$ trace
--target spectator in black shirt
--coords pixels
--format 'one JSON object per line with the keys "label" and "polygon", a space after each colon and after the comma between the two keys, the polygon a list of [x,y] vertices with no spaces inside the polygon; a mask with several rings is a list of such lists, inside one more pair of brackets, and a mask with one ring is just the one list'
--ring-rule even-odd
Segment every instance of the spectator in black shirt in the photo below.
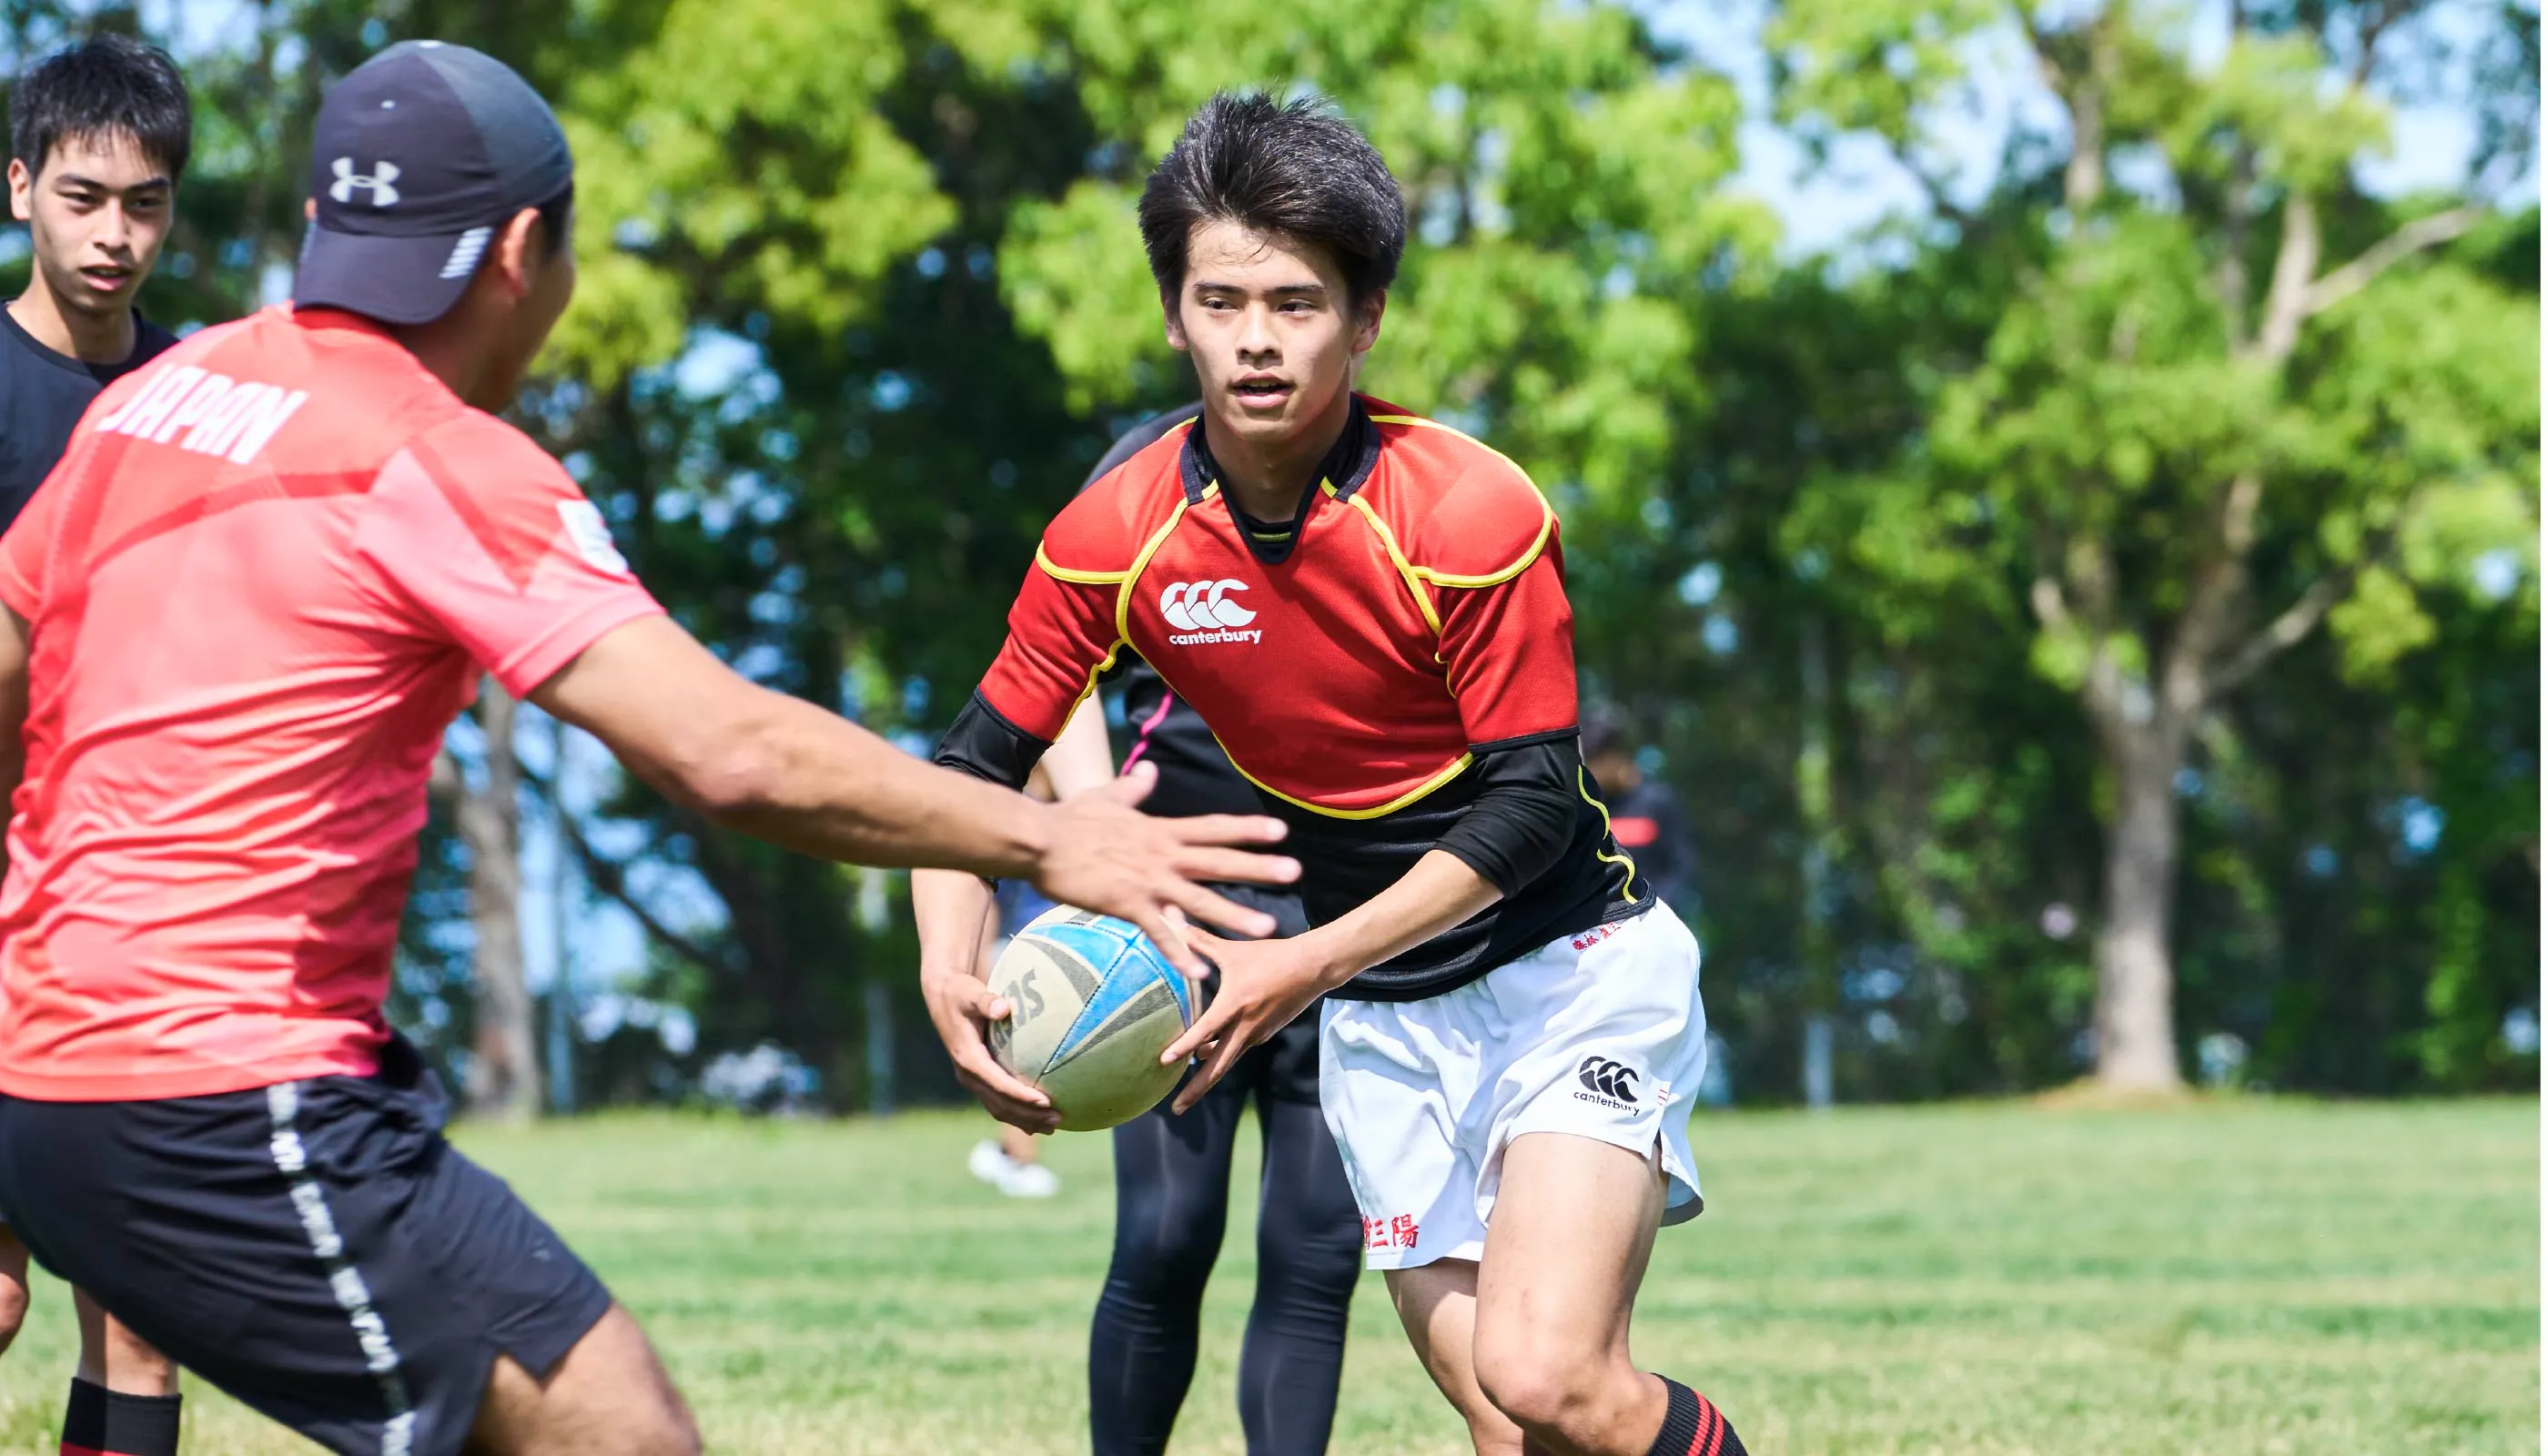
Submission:
{"label": "spectator in black shirt", "polygon": [[127,38],[105,34],[48,58],[22,78],[11,98],[12,153],[8,174],[12,216],[29,228],[34,262],[27,288],[4,308],[6,345],[0,345],[0,530],[6,530],[60,456],[80,415],[106,385],[145,363],[177,340],[140,317],[134,298],[153,268],[172,222],[175,192],[190,150],[191,117],[183,81],[165,53]]}
{"label": "spectator in black shirt", "polygon": [[[134,299],[155,263],[173,219],[174,196],[191,148],[191,108],[183,78],[165,52],[125,37],[106,33],[54,53],[20,75],[10,98],[11,154],[8,177],[12,215],[29,228],[33,265],[26,290],[0,313],[0,531],[10,526],[61,455],[81,415],[105,386],[177,342],[136,314]],[[180,1422],[176,1367],[83,1296],[77,1300],[82,1348],[61,1431],[61,1449],[126,1456],[175,1456]],[[26,1310],[28,1249],[0,1223],[0,1350],[13,1340]]]}

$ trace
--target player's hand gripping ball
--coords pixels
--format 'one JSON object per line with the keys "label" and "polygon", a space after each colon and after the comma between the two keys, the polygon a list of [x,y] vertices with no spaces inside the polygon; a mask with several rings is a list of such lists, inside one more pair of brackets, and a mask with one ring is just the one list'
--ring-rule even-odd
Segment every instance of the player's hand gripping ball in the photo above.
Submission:
{"label": "player's hand gripping ball", "polygon": [[1148,1110],[1175,1087],[1183,1067],[1160,1064],[1160,1055],[1193,1022],[1192,991],[1185,978],[1141,932],[1126,921],[1064,906],[1040,915],[1008,943],[990,971],[989,989],[1010,1003],[1010,1017],[989,1027],[989,1049],[1004,1068],[1047,1093],[1063,1131],[1090,1131],[1117,1126]]}

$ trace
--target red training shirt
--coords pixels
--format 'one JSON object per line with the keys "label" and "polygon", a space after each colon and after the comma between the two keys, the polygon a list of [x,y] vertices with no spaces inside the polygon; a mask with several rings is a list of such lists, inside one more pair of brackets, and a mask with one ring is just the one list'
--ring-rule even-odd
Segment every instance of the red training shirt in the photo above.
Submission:
{"label": "red training shirt", "polygon": [[210,1094],[327,1074],[370,1074],[387,1032],[382,1012],[435,752],[484,669],[526,694],[612,628],[660,610],[611,546],[602,518],[556,462],[519,431],[465,404],[385,332],[352,315],[279,307],[197,334],[104,393],[75,430],[68,452],[0,545],[0,601],[33,626],[26,774],[13,801],[0,932],[0,1094],[49,1101],[139,1100]]}

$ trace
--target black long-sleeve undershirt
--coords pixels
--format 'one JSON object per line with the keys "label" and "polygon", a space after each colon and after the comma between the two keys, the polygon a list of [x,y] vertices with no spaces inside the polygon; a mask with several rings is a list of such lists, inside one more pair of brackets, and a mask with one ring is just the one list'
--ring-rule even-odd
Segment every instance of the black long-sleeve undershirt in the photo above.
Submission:
{"label": "black long-sleeve undershirt", "polygon": [[[1652,894],[1608,840],[1598,803],[1586,792],[1576,731],[1572,729],[1474,748],[1470,769],[1403,810],[1368,819],[1339,819],[1260,793],[1266,810],[1286,819],[1293,833],[1285,848],[1303,863],[1302,898],[1313,926],[1337,919],[1396,882],[1430,849],[1451,853],[1497,886],[1504,899],[1438,938],[1365,972],[1336,994],[1351,999],[1410,1000],[1442,993],[1552,940],[1642,909]],[[938,763],[1011,788],[1022,786],[1050,744],[1011,724],[976,693],[941,743]]]}

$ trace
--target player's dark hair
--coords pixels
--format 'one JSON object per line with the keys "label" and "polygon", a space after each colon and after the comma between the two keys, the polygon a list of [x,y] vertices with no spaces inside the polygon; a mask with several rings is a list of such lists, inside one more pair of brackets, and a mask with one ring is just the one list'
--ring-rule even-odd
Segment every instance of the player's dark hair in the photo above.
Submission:
{"label": "player's dark hair", "polygon": [[49,55],[20,76],[9,96],[12,155],[40,174],[56,145],[66,140],[94,142],[120,134],[131,137],[146,158],[164,168],[172,180],[182,176],[191,152],[192,119],[189,92],[177,67],[166,51],[129,37],[112,33],[97,35]]}
{"label": "player's dark hair", "polygon": [[1254,231],[1280,233],[1325,247],[1336,261],[1355,304],[1387,288],[1395,278],[1408,232],[1404,201],[1396,180],[1372,143],[1322,100],[1307,97],[1284,102],[1260,92],[1215,95],[1189,119],[1180,137],[1149,175],[1139,201],[1138,219],[1151,271],[1163,293],[1173,297],[1183,285],[1193,228],[1207,221],[1231,220]]}

